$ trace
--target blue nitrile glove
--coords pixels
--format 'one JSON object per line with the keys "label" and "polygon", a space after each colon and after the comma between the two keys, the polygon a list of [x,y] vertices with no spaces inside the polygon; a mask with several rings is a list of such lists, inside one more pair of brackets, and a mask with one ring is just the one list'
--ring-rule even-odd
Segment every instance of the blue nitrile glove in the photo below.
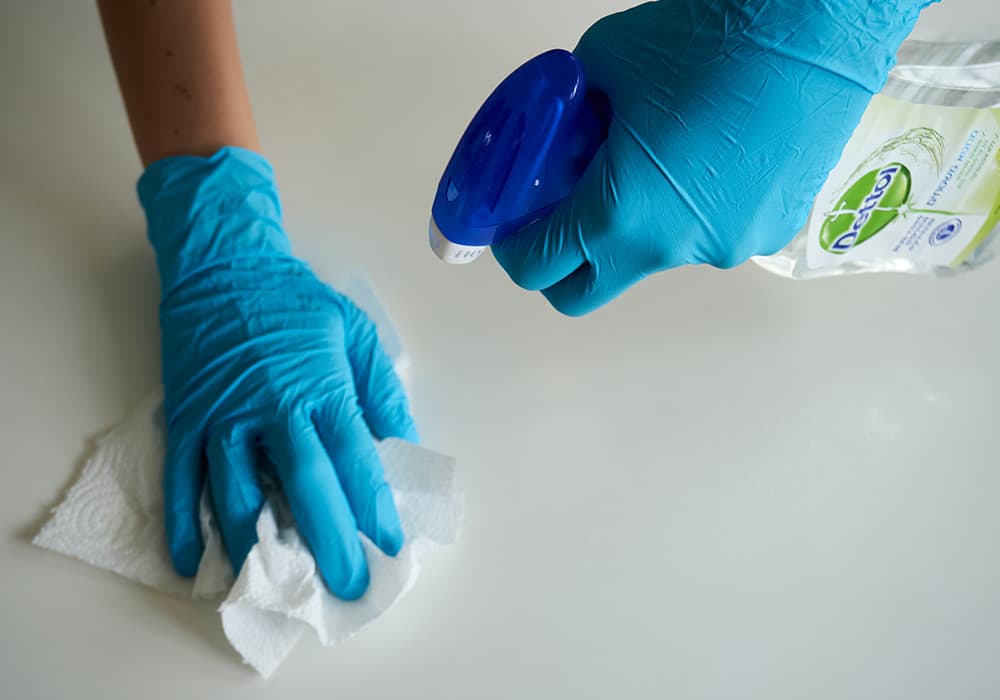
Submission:
{"label": "blue nitrile glove", "polygon": [[400,521],[372,439],[393,436],[416,440],[405,393],[378,339],[373,323],[350,301],[318,280],[305,263],[293,257],[282,225],[280,204],[270,164],[255,152],[225,147],[210,158],[176,157],[153,163],[139,181],[138,191],[147,216],[149,237],[157,254],[162,290],[160,313],[167,436],[164,495],[167,537],[174,566],[183,576],[195,574],[203,548],[198,519],[199,500],[206,477],[223,540],[236,572],[256,540],[255,524],[263,502],[260,474],[275,475],[286,493],[298,527],[330,591],[345,599],[358,598],[368,586],[368,571],[358,530],[390,556],[404,544]]}
{"label": "blue nitrile glove", "polygon": [[607,94],[614,114],[607,138],[572,193],[553,213],[494,246],[495,257],[519,286],[541,291],[557,309],[572,316],[590,312],[651,273],[686,264],[704,263],[725,268],[780,250],[803,225],[813,201],[873,95],[882,87],[897,51],[927,0],[662,0],[604,18],[587,31],[575,50],[591,86]]}

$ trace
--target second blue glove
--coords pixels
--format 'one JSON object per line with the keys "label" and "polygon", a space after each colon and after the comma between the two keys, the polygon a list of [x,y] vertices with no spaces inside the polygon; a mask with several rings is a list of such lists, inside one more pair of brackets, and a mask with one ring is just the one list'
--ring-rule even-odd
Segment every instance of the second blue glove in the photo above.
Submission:
{"label": "second blue glove", "polygon": [[542,292],[559,311],[575,316],[594,310],[651,273],[690,263],[732,267],[754,255],[771,254],[783,247],[803,224],[813,201],[874,93],[880,89],[893,62],[896,49],[913,27],[924,0],[848,0],[832,3],[821,0],[664,0],[645,4],[601,20],[585,33],[575,51],[590,84],[608,97],[614,115],[607,138],[572,193],[550,215],[493,246],[495,256],[517,285]]}

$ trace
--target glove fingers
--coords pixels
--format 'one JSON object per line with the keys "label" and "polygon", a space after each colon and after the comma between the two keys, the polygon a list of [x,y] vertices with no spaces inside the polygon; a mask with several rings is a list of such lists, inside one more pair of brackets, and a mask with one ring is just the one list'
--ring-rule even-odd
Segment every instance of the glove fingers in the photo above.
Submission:
{"label": "glove fingers", "polygon": [[386,554],[393,556],[403,547],[404,535],[391,490],[384,477],[383,467],[370,432],[355,407],[336,400],[315,416],[318,431],[331,457],[337,474],[361,531]]}
{"label": "glove fingers", "polygon": [[682,263],[681,259],[668,255],[626,256],[615,261],[615,252],[611,247],[615,242],[609,238],[606,246],[596,246],[592,253],[592,262],[582,266],[560,282],[541,291],[547,300],[560,312],[570,316],[579,316],[589,313],[610,302],[636,283],[652,273],[676,267]]}
{"label": "glove fingers", "polygon": [[515,283],[525,289],[536,291],[550,287],[567,277],[587,262],[589,257],[585,241],[589,236],[609,229],[605,221],[604,195],[607,157],[606,146],[602,145],[572,192],[549,215],[529,225],[493,246],[494,256]]}
{"label": "glove fingers", "polygon": [[187,430],[181,425],[168,430],[167,446],[163,476],[165,526],[170,554],[175,569],[182,576],[191,577],[196,574],[203,551],[203,545],[199,517],[199,505],[204,475],[204,458],[200,440],[194,431]]}
{"label": "glove fingers", "polygon": [[569,316],[581,316],[594,310],[612,300],[628,287],[629,283],[623,278],[616,278],[615,283],[609,283],[598,276],[594,267],[586,264],[560,282],[541,292],[555,309]]}
{"label": "glove fingers", "polygon": [[389,357],[382,346],[374,324],[361,310],[351,305],[347,312],[346,324],[348,331],[348,355],[359,403],[369,430],[377,438],[398,437],[415,443],[419,441],[417,430],[409,409],[406,393]]}
{"label": "glove fingers", "polygon": [[289,501],[298,529],[314,557],[322,578],[333,594],[345,600],[354,600],[364,594],[369,582],[369,572],[351,509],[326,450],[308,416],[296,414],[283,423],[271,426],[265,432],[264,439],[269,458],[274,464]]}
{"label": "glove fingers", "polygon": [[210,436],[206,450],[209,466],[208,472],[213,504],[225,547],[235,574],[239,573],[250,550],[257,541],[256,525],[264,500],[258,477],[258,456],[254,436],[235,426],[225,430],[217,430]]}

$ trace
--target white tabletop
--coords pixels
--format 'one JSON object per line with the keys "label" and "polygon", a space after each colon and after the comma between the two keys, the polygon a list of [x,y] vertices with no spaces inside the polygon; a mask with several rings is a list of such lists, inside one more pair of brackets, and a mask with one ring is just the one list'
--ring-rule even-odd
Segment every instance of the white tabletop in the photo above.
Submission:
{"label": "white tabletop", "polygon": [[[91,2],[4,2],[0,15],[0,341],[3,485],[0,498],[0,698],[174,698],[203,697],[446,698],[995,699],[1000,691],[1000,430],[1000,264],[952,281],[889,275],[793,284],[749,265],[730,272],[692,268],[655,276],[597,314],[575,321],[555,314],[540,296],[519,291],[488,257],[463,268],[445,267],[427,249],[425,224],[437,178],[461,131],[490,88],[521,60],[552,46],[572,47],[589,22],[617,7],[608,0],[239,3],[237,22],[265,151],[276,166],[296,250],[328,280],[365,268],[408,342],[414,410],[427,445],[456,456],[469,514],[459,546],[431,560],[415,590],[396,610],[350,642],[333,650],[305,641],[269,682],[260,681],[228,647],[213,609],[171,598],[27,544],[78,466],[88,440],[158,384],[157,280],[133,186],[140,170]],[[950,0],[926,13],[918,31],[1000,36],[996,0]]]}

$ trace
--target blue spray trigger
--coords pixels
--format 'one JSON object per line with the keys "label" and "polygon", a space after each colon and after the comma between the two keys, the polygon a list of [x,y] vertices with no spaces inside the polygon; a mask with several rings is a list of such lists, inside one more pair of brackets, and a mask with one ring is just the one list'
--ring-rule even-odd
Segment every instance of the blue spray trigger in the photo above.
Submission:
{"label": "blue spray trigger", "polygon": [[479,109],[460,140],[440,180],[432,209],[430,245],[445,262],[458,263],[471,262],[486,248],[548,213],[570,193],[606,136],[611,113],[605,96],[587,89],[583,68],[571,52],[553,49],[524,63],[501,83]]}

